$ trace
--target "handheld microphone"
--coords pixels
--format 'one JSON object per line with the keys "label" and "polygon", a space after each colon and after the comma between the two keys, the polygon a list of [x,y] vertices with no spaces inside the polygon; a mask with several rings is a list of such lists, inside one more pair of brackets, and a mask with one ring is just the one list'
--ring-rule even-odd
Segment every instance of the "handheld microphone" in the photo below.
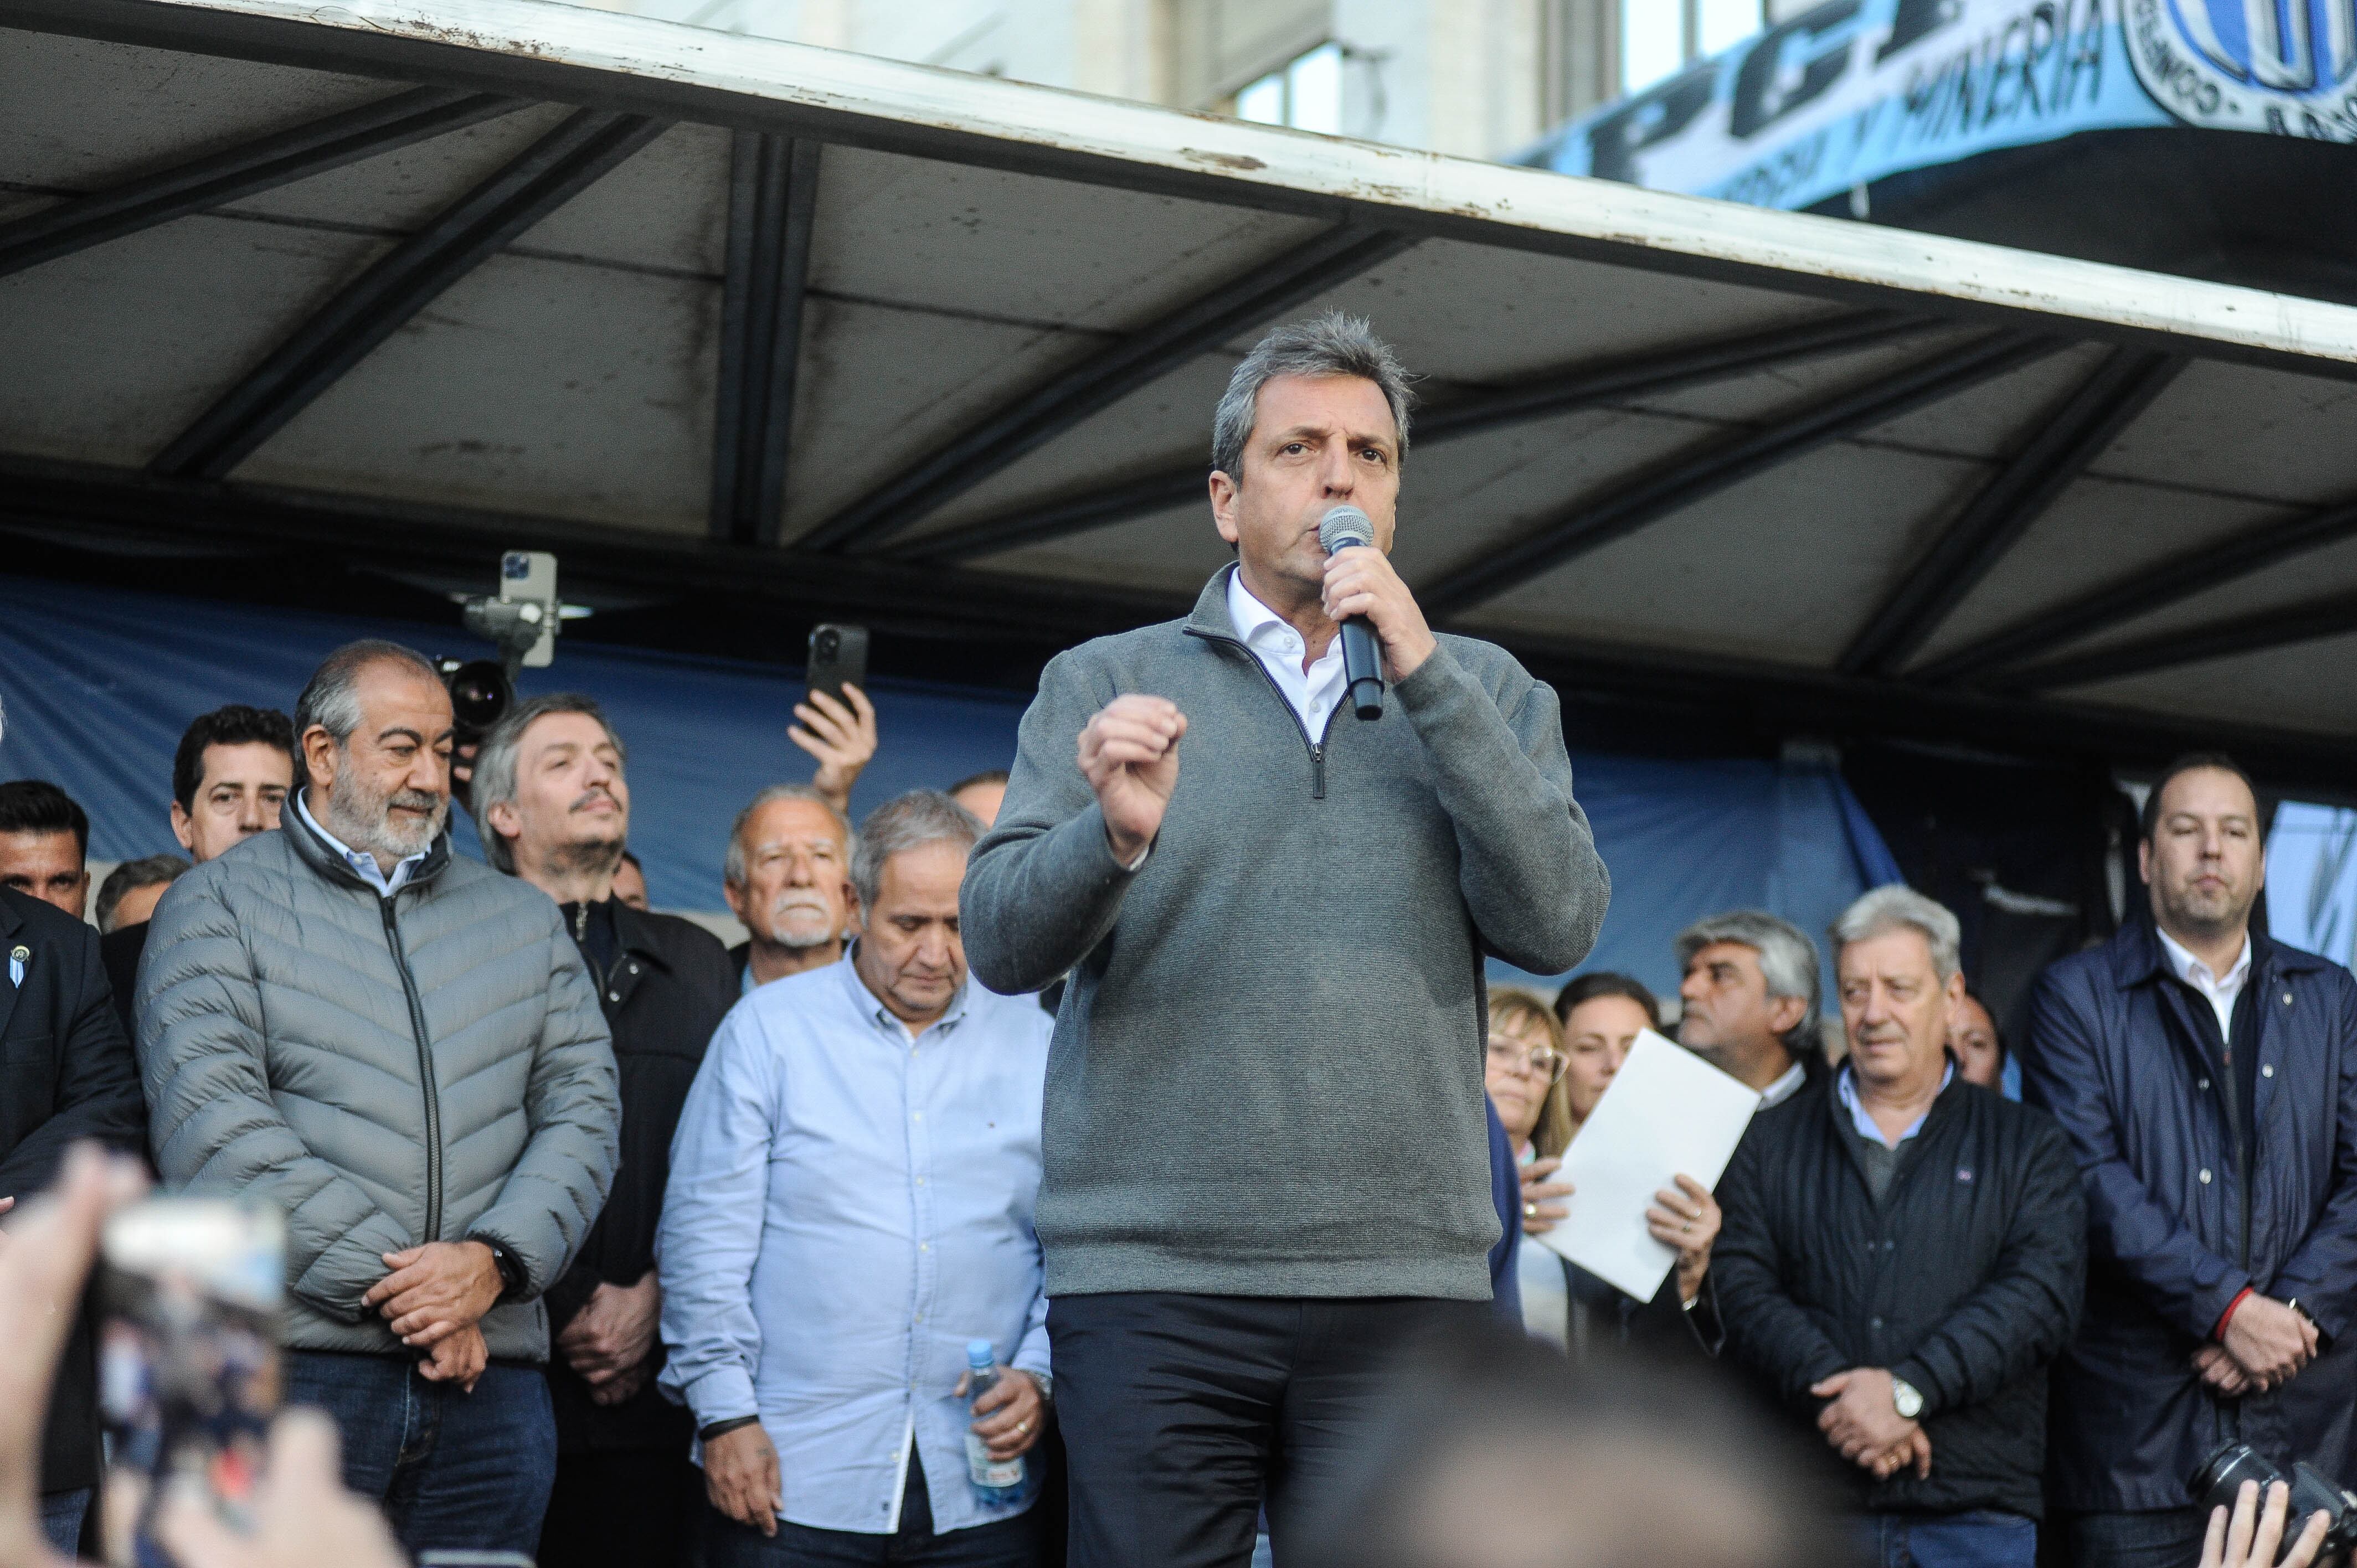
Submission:
{"label": "handheld microphone", "polygon": [[[1361,720],[1378,720],[1383,714],[1384,686],[1379,639],[1365,617],[1354,616],[1342,620],[1340,629],[1348,701]],[[1374,537],[1370,518],[1357,507],[1343,503],[1326,511],[1319,524],[1319,542],[1329,556],[1346,546],[1373,546]]]}

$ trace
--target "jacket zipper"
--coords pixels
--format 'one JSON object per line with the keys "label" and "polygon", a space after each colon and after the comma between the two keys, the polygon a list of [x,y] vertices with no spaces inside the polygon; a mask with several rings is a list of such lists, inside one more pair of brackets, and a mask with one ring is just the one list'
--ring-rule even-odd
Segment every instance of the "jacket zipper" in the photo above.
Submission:
{"label": "jacket zipper", "polygon": [[1339,702],[1329,715],[1324,734],[1313,739],[1297,710],[1257,654],[1240,639],[1191,629],[1190,633],[1211,642],[1227,644],[1239,650],[1277,698],[1303,740],[1312,768],[1312,799],[1321,800],[1327,797],[1326,744],[1344,704]]}
{"label": "jacket zipper", "polygon": [[586,944],[587,927],[589,917],[588,903],[585,900],[576,905],[574,921],[574,939],[601,996],[608,989],[609,976],[600,971]]}
{"label": "jacket zipper", "polygon": [[430,1036],[421,999],[396,924],[394,897],[385,897],[379,901],[386,937],[402,981],[411,1019],[420,1070],[426,1124],[426,1177],[427,1208],[425,1242],[440,1240],[442,1212],[442,1142],[439,1120],[438,1091],[430,1055]]}

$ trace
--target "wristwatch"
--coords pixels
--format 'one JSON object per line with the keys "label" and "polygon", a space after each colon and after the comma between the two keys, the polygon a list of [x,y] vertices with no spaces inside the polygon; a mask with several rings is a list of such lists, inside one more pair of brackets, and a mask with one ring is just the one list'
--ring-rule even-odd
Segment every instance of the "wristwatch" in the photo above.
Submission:
{"label": "wristwatch", "polygon": [[1053,1404],[1053,1378],[1050,1372],[1040,1370],[1030,1373],[1043,1404]]}
{"label": "wristwatch", "polygon": [[1919,1417],[1923,1407],[1923,1400],[1920,1391],[1905,1380],[1893,1377],[1892,1381],[1894,1405],[1897,1412],[1901,1418],[1911,1421]]}
{"label": "wristwatch", "polygon": [[490,1249],[501,1283],[501,1299],[512,1298],[522,1288],[526,1278],[522,1266],[502,1244],[489,1237],[478,1235],[468,1238]]}

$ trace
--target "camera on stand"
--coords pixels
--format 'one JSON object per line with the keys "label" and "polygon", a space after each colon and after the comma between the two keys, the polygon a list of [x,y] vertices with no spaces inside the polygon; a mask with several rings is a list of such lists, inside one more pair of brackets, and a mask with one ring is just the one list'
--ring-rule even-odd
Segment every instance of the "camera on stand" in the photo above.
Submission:
{"label": "camera on stand", "polygon": [[[455,746],[476,746],[515,703],[515,678],[523,667],[541,668],[553,664],[554,641],[566,614],[557,596],[557,559],[551,553],[511,551],[502,555],[497,591],[493,595],[459,596],[467,629],[499,648],[497,659],[441,657],[434,660],[449,693],[453,708]],[[465,803],[469,780],[454,777],[453,792]]]}
{"label": "camera on stand", "polygon": [[2357,1542],[2357,1495],[2303,1461],[2294,1464],[2288,1473],[2244,1442],[2233,1441],[2216,1448],[2191,1478],[2190,1488],[2205,1512],[2219,1507],[2233,1510],[2241,1487],[2246,1481],[2257,1483],[2262,1507],[2270,1485],[2280,1480],[2289,1487],[2288,1508],[2283,1544],[2287,1547],[2312,1515],[2322,1511],[2332,1521],[2317,1558],[2319,1563],[2341,1562]]}

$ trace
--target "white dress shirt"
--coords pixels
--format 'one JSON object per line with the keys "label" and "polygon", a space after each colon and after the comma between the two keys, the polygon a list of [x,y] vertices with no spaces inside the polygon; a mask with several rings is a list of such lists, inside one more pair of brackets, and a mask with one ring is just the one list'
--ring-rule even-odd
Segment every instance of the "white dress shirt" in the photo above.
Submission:
{"label": "white dress shirt", "polygon": [[1786,1072],[1762,1091],[1758,1109],[1763,1111],[1780,1105],[1800,1091],[1806,1082],[1805,1068],[1800,1060],[1794,1060]]}
{"label": "white dress shirt", "polygon": [[660,1385],[690,1406],[697,1426],[757,1414],[779,1455],[784,1519],[813,1528],[886,1535],[897,1530],[912,1443],[924,1468],[937,1532],[1013,1516],[1030,1504],[985,1505],[966,1478],[967,1403],[954,1395],[970,1338],[989,1339],[1001,1364],[1034,1373],[1049,1370],[1042,1255],[1032,1223],[1040,1174],[1040,1112],[1051,1021],[1032,999],[1001,997],[969,981],[942,1018],[914,1037],[867,990],[849,957],[761,985],[732,1008],[712,1040],[678,1121],[657,1247],[666,1361]]}
{"label": "white dress shirt", "polygon": [[1231,569],[1227,588],[1228,608],[1238,636],[1264,666],[1297,714],[1310,740],[1321,738],[1344,690],[1344,667],[1340,636],[1331,638],[1324,654],[1304,670],[1305,643],[1297,631],[1257,599],[1243,584],[1240,568]]}
{"label": "white dress shirt", "polygon": [[390,897],[401,888],[424,861],[432,847],[398,861],[390,877],[382,871],[373,854],[350,848],[325,829],[307,809],[307,788],[296,792],[298,813],[306,824],[344,858],[347,864],[383,897]]}
{"label": "white dress shirt", "polygon": [[2246,932],[2238,958],[2222,977],[2213,975],[2206,964],[2163,930],[2157,931],[2172,972],[2201,993],[2209,1001],[2218,1022],[2222,1042],[2232,1040],[2232,1015],[2236,1000],[2249,978],[2253,947]]}

